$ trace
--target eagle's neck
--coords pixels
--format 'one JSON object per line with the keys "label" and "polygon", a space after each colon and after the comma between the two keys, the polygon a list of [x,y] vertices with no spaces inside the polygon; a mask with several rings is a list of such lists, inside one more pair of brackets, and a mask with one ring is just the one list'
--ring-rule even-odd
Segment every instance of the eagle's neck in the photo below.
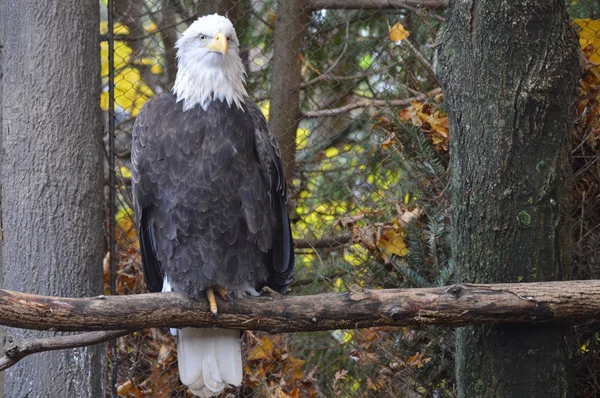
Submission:
{"label": "eagle's neck", "polygon": [[179,67],[174,86],[173,91],[177,98],[177,102],[183,101],[183,110],[186,111],[192,108],[196,105],[200,105],[206,111],[211,102],[216,100],[225,101],[230,107],[234,104],[239,108],[243,110],[244,97],[248,95],[244,86],[245,80],[244,78],[245,72],[240,59],[239,62],[228,62],[224,63],[219,67],[204,67],[200,63],[190,62],[186,62],[185,58],[180,58]]}

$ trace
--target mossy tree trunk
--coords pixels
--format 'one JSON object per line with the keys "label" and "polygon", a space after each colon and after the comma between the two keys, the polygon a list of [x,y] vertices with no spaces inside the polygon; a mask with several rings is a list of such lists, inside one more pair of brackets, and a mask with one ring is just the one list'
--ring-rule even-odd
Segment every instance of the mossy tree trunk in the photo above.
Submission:
{"label": "mossy tree trunk", "polygon": [[[565,280],[570,274],[571,186],[572,180],[569,162],[576,85],[580,74],[577,39],[568,19],[564,1],[510,0],[451,1],[445,30],[442,35],[439,74],[442,79],[447,110],[450,118],[452,190],[453,255],[460,281],[477,283]],[[509,324],[496,326],[475,326],[457,330],[457,377],[459,397],[559,397],[572,395],[567,346],[567,325],[519,326]]]}

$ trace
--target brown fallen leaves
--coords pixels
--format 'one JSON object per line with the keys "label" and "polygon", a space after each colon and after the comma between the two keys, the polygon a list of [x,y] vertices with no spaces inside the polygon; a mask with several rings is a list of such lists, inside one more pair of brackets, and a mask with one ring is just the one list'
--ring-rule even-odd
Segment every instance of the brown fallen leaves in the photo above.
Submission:
{"label": "brown fallen leaves", "polygon": [[271,398],[285,398],[314,397],[318,395],[312,380],[302,371],[306,361],[296,358],[289,352],[287,344],[283,335],[262,336],[251,332],[246,332],[248,340],[252,346],[248,352],[244,366],[244,386],[253,388],[257,393],[260,389],[260,396]]}

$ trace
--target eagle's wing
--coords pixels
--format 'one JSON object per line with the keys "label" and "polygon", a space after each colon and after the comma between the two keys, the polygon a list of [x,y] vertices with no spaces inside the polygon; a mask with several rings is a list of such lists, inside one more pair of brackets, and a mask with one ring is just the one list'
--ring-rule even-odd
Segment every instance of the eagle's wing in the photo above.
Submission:
{"label": "eagle's wing", "polygon": [[164,116],[152,109],[155,102],[161,101],[159,97],[148,102],[142,109],[137,117],[134,125],[131,157],[132,167],[132,187],[134,211],[139,232],[140,250],[142,258],[142,265],[145,282],[150,292],[161,292],[163,285],[164,273],[157,255],[157,248],[152,225],[150,221],[151,204],[153,200],[153,184],[148,181],[141,181],[142,175],[141,170],[147,169],[145,151],[149,132],[147,127],[159,124],[159,117]]}
{"label": "eagle's wing", "polygon": [[294,273],[294,249],[288,213],[286,205],[287,200],[286,183],[278,142],[270,130],[260,108],[248,98],[246,102],[247,110],[255,125],[256,152],[262,171],[263,178],[269,190],[270,204],[276,219],[271,248],[265,255],[265,262],[269,275],[266,285],[272,289],[281,293],[286,292]]}

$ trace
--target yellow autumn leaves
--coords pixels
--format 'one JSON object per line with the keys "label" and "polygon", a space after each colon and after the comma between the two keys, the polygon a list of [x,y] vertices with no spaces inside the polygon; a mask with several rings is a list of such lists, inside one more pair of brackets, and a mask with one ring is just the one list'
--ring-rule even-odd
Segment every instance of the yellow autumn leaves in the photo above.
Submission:
{"label": "yellow autumn leaves", "polygon": [[573,21],[579,29],[579,43],[589,61],[596,64],[600,64],[600,20],[592,20],[588,18],[584,19],[574,19]]}
{"label": "yellow autumn leaves", "polygon": [[[162,73],[162,68],[156,59],[147,57],[136,59],[131,48],[125,41],[115,40],[114,47],[114,68],[115,74],[114,83],[114,90],[115,104],[119,112],[126,112],[132,116],[136,116],[145,102],[153,96],[154,92],[143,80],[139,70],[135,65],[141,65],[150,66],[151,73],[156,74]],[[107,82],[109,67],[108,56],[109,50],[107,41],[101,41],[101,75],[103,79],[104,88],[101,94],[101,108],[106,111],[109,105],[109,96]],[[130,34],[128,28],[122,24],[116,23],[114,27],[114,32],[117,36]],[[102,34],[106,34],[108,30],[107,22],[102,22],[100,28]],[[156,28],[150,25],[145,30],[150,31]]]}
{"label": "yellow autumn leaves", "polygon": [[409,36],[409,31],[407,31],[401,23],[395,23],[390,29],[390,34],[389,36],[391,41],[396,42],[404,40]]}

